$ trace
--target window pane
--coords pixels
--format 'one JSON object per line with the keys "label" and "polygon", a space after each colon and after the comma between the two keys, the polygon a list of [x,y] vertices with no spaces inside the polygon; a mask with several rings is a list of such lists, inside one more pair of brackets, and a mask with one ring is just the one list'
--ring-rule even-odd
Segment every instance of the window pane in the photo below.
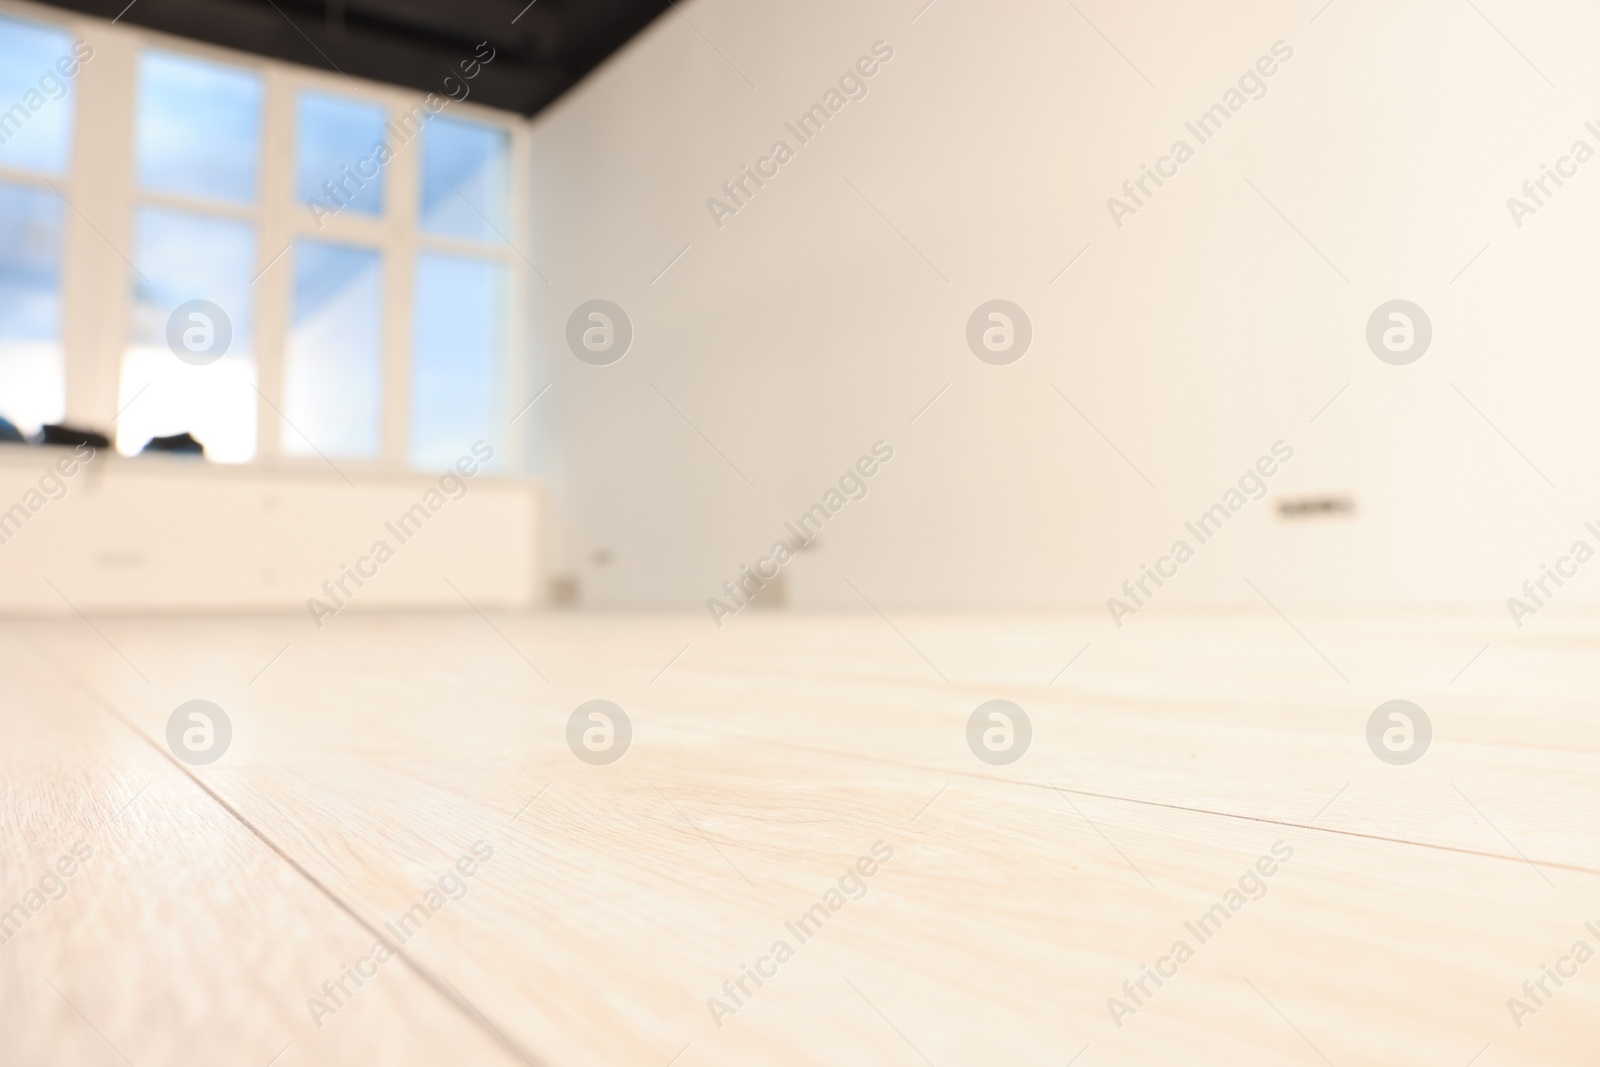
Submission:
{"label": "window pane", "polygon": [[[66,171],[70,152],[74,102],[71,84],[79,65],[70,34],[43,25],[0,17],[0,164],[22,169],[59,173]],[[85,45],[79,45],[79,50],[92,55]]]}
{"label": "window pane", "polygon": [[480,439],[494,444],[498,436],[493,431],[494,382],[503,362],[506,298],[506,272],[501,264],[476,258],[427,253],[418,256],[415,282],[410,451],[413,465],[431,467],[452,463]]}
{"label": "window pane", "polygon": [[140,58],[137,136],[138,182],[145,189],[251,204],[257,197],[260,150],[262,89],[261,78],[249,71],[162,52],[145,51]]}
{"label": "window pane", "polygon": [[430,233],[486,241],[500,241],[506,228],[506,209],[509,174],[509,138],[506,131],[497,127],[439,117],[430,121],[423,131],[422,229]]}
{"label": "window pane", "polygon": [[[136,214],[134,291],[131,337],[123,359],[116,447],[125,454],[136,453],[151,437],[190,432],[205,446],[208,457],[221,462],[245,462],[255,456],[258,395],[255,388],[253,277],[256,257],[254,229],[248,224],[146,206]],[[217,340],[226,328],[232,335],[222,356],[199,366],[178,358],[168,341],[169,322],[184,304],[197,300],[211,301],[225,318],[207,324]],[[179,314],[180,327],[194,320]]]}
{"label": "window pane", "polygon": [[43,423],[60,421],[64,412],[64,362],[60,339],[61,311],[60,274],[63,203],[52,193],[0,182],[0,414],[31,434]]}
{"label": "window pane", "polygon": [[292,319],[286,358],[284,406],[283,450],[287,455],[376,456],[381,446],[381,342],[382,268],[378,251],[302,240],[296,244]]}
{"label": "window pane", "polygon": [[317,219],[344,209],[378,216],[383,210],[383,171],[379,162],[379,149],[385,142],[385,108],[321,93],[301,92],[298,105],[298,161],[297,196],[302,202],[318,201]]}

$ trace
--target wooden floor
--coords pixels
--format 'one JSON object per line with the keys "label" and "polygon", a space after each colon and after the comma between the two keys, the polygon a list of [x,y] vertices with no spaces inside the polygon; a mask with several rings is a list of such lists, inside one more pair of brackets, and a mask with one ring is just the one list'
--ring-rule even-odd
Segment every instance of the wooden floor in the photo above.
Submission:
{"label": "wooden floor", "polygon": [[[1498,616],[1354,615],[1250,615],[1149,619],[1115,631],[1099,616],[749,614],[716,631],[702,615],[342,616],[318,633],[300,619],[104,619],[0,625],[0,914],[22,923],[0,947],[0,1064],[13,1065],[727,1065],[1250,1064],[1593,1065],[1600,1033],[1600,966],[1573,945],[1600,945],[1600,618],[1546,619],[1519,633]],[[1391,698],[1412,699],[1431,715],[1435,740],[1420,762],[1392,767],[1367,749],[1367,716]],[[966,746],[967,716],[996,697],[1016,701],[1034,724],[1030,751],[1008,767],[981,763]],[[225,708],[235,733],[227,755],[207,767],[177,762],[165,742],[171,711],[197,697]],[[632,748],[614,765],[588,765],[567,747],[568,715],[596,697],[617,702],[633,722]],[[1219,902],[1227,922],[1190,929]]]}

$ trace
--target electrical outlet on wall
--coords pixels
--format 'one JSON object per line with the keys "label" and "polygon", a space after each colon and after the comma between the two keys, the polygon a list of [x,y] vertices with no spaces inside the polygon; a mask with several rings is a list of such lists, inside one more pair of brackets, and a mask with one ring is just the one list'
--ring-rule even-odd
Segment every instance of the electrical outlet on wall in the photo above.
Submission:
{"label": "electrical outlet on wall", "polygon": [[1353,496],[1323,495],[1283,498],[1277,501],[1276,511],[1280,519],[1288,521],[1311,519],[1349,517],[1355,513],[1355,502]]}

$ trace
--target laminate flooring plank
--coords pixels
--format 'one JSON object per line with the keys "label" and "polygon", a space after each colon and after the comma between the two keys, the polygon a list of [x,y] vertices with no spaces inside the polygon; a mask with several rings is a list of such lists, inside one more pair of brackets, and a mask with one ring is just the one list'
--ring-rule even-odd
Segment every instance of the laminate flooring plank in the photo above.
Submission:
{"label": "laminate flooring plank", "polygon": [[345,980],[353,995],[318,1028],[305,1002],[375,942],[367,931],[155,748],[78,691],[27,642],[0,642],[0,977],[0,1062],[11,1065],[245,1065],[249,1067],[351,1064],[523,1063],[490,1031],[399,959],[390,959],[362,989]]}
{"label": "laminate flooring plank", "polygon": [[[302,734],[304,759],[352,745],[372,752],[420,730],[448,745],[454,732],[475,731],[487,748],[529,753],[559,741],[570,711],[585,700],[606,697],[627,708],[641,743],[659,725],[791,747],[797,760],[814,753],[1058,786],[1073,791],[1300,826],[1316,814],[1318,827],[1600,871],[1600,838],[1588,831],[1600,800],[1600,618],[1540,616],[1541,630],[1504,640],[1497,619],[1481,616],[1309,616],[1301,626],[1343,657],[1350,682],[1340,681],[1288,625],[1266,614],[1154,620],[1081,649],[1098,620],[1075,616],[907,616],[898,623],[952,679],[942,682],[890,627],[873,615],[785,616],[747,612],[718,632],[703,618],[666,615],[340,616],[319,632],[303,619],[196,621],[103,620],[98,624],[150,677],[149,684],[83,625],[76,626],[84,676],[148,709],[152,724],[184,698],[221,693],[247,716],[287,700],[318,711],[316,731]],[[1033,747],[1014,765],[992,768],[974,758],[966,743],[967,719],[980,703],[997,697],[1021,704],[1033,722]],[[1431,749],[1409,767],[1384,764],[1367,748],[1367,721],[1379,704],[1400,697],[1420,704],[1432,720]],[[417,700],[437,713],[396,732],[385,711]]]}
{"label": "laminate flooring plank", "polygon": [[[1519,707],[1479,693],[1472,741],[1440,739],[1424,761],[1400,769],[1342,749],[1349,700],[1308,686],[1299,666],[1250,673],[1253,656],[1289,653],[1252,618],[1169,633],[1172,658],[1201,643],[1192,663],[1127,670],[1126,689],[1160,691],[1118,711],[1042,704],[1034,750],[1010,768],[981,765],[964,748],[965,717],[981,682],[960,699],[910,674],[864,619],[783,619],[661,673],[683,631],[681,618],[419,617],[336,620],[338,629],[299,638],[261,675],[285,638],[284,620],[99,624],[146,679],[103,649],[61,661],[71,684],[156,737],[176,703],[201,695],[233,710],[235,748],[198,776],[372,925],[397,921],[472,841],[494,849],[449,891],[406,948],[429,973],[443,974],[509,1038],[553,1064],[1065,1063],[1087,1045],[1082,1064],[1290,1062],[1544,1064],[1588,1063],[1598,989],[1575,943],[1600,951],[1596,874],[1583,817],[1585,751],[1557,745],[1560,734],[1587,736],[1584,633],[1546,663],[1563,681]],[[633,717],[633,747],[614,765],[590,766],[566,746],[570,710],[595,696],[618,700]],[[971,623],[961,641],[985,646],[1000,664],[1037,624],[1005,619]],[[1411,620],[1419,659],[1480,630],[1449,620]],[[1143,966],[1169,966],[1178,940],[1194,952],[1158,987]],[[1567,787],[1574,814],[1547,822]],[[1236,625],[1235,648],[1205,635]],[[1575,968],[1558,986],[1543,967]],[[745,967],[772,969],[758,987]]]}

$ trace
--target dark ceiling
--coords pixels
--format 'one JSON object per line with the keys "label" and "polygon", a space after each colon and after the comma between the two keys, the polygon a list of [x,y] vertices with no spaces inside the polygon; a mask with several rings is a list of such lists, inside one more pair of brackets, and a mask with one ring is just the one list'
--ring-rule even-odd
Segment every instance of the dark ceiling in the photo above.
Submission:
{"label": "dark ceiling", "polygon": [[[471,101],[531,115],[548,105],[667,8],[672,0],[535,0],[531,5],[525,0],[135,0],[120,17],[125,22],[230,48],[428,92],[460,94],[457,80],[445,88],[444,80],[485,41],[495,49],[494,57],[469,84]],[[128,0],[49,0],[53,5],[109,19],[116,17]]]}

